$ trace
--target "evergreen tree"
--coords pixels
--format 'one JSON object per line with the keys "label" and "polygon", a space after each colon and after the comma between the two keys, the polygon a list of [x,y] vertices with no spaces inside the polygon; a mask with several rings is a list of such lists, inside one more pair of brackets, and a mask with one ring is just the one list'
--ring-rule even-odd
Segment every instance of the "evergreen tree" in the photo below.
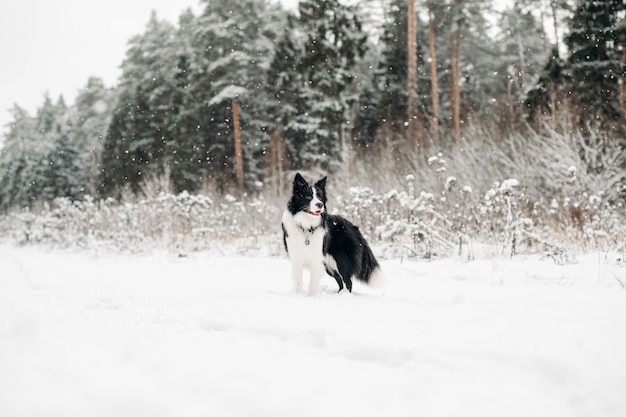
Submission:
{"label": "evergreen tree", "polygon": [[56,133],[50,138],[52,141],[50,152],[45,159],[45,169],[41,174],[41,193],[38,197],[45,201],[52,200],[57,197],[65,197],[75,200],[83,197],[85,193],[85,184],[83,181],[83,167],[79,158],[80,154],[71,137],[72,134],[71,129],[67,124],[58,124]]}
{"label": "evergreen tree", "polygon": [[35,120],[28,112],[17,105],[11,111],[13,120],[10,124],[9,130],[5,137],[4,145],[0,150],[0,212],[4,212],[16,205],[27,202],[28,197],[26,194],[29,188],[26,177],[26,173],[30,170],[33,164],[30,157],[31,149],[35,147],[33,139],[35,128]]}
{"label": "evergreen tree", "polygon": [[48,169],[48,157],[53,151],[53,141],[47,140],[53,130],[54,122],[52,109],[53,105],[48,96],[46,96],[43,106],[39,108],[35,120],[35,130],[28,133],[28,137],[24,140],[24,166],[17,182],[16,199],[10,204],[21,207],[32,207],[43,198],[49,199],[53,196],[50,194],[44,196],[43,192],[47,185],[47,180],[44,176]]}
{"label": "evergreen tree", "polygon": [[321,169],[325,171],[332,171],[337,169],[340,158],[344,127],[351,118],[348,113],[350,104],[355,101],[355,91],[352,90],[357,59],[364,55],[366,44],[366,38],[355,8],[341,4],[336,0],[304,0],[299,3],[299,23],[303,36],[302,54],[297,68],[302,77],[303,85],[300,96],[307,106],[306,112],[299,112],[293,123],[293,145],[303,165],[298,168],[307,169]]}
{"label": "evergreen tree", "polygon": [[194,53],[192,60],[193,70],[190,77],[191,112],[197,124],[202,141],[202,157],[204,174],[224,190],[235,180],[235,160],[232,99],[236,98],[239,108],[240,130],[247,185],[262,178],[262,156],[267,150],[269,139],[267,132],[268,123],[266,90],[267,70],[273,56],[273,49],[278,36],[279,29],[283,26],[282,11],[276,4],[263,0],[248,0],[238,3],[235,8],[230,1],[207,1],[205,9],[193,27],[192,42]]}
{"label": "evergreen tree", "polygon": [[[426,31],[428,23],[420,20],[417,25],[418,89],[421,116],[426,120],[433,118],[432,87],[434,74],[439,97],[438,126],[454,129],[455,124],[474,116],[479,116],[484,112],[493,112],[493,99],[501,88],[499,77],[494,77],[503,66],[499,46],[488,32],[490,28],[486,16],[490,10],[490,4],[484,0],[465,0],[467,1],[427,2],[433,24],[432,33],[434,37],[436,60],[435,75],[427,62],[429,35]],[[392,0],[381,40],[383,50],[378,78],[381,91],[378,120],[386,122],[380,126],[385,138],[392,143],[397,143],[398,132],[402,132],[406,122],[405,118],[407,98],[406,0]],[[453,109],[458,104],[458,115],[453,117]]]}
{"label": "evergreen tree", "polygon": [[[298,63],[300,62],[303,42],[301,33],[297,28],[295,22],[296,17],[290,14],[287,18],[287,24],[277,42],[273,60],[270,64],[267,76],[268,111],[269,115],[268,127],[281,143],[274,143],[273,146],[280,147],[288,161],[294,166],[299,167],[308,166],[308,161],[304,160],[299,152],[299,142],[305,143],[306,139],[301,133],[302,129],[297,121],[300,116],[306,114],[308,110],[308,104],[303,98],[302,91],[304,87],[303,77],[298,71]],[[301,136],[301,140],[297,139]]]}
{"label": "evergreen tree", "polygon": [[487,18],[493,11],[491,2],[487,0],[464,0],[456,2],[456,14],[450,19],[459,19],[462,26],[459,76],[459,93],[460,121],[463,122],[472,118],[476,118],[483,114],[491,114],[493,110],[493,97],[497,95],[499,87],[499,77],[494,76],[502,66],[502,57],[500,45],[488,31],[493,27]]}
{"label": "evergreen tree", "polygon": [[95,196],[97,180],[101,165],[102,152],[107,129],[110,122],[112,109],[115,98],[115,92],[104,85],[102,79],[95,77],[90,77],[86,85],[77,96],[72,117],[73,137],[78,153],[77,157],[80,168],[76,175],[80,175],[80,182],[90,195]]}
{"label": "evergreen tree", "polygon": [[623,14],[626,7],[624,0],[580,0],[570,22],[569,34],[564,38],[569,51],[568,66],[572,79],[572,88],[575,100],[579,107],[580,116],[582,120],[597,120],[601,122],[605,118],[612,121],[617,121],[623,117],[619,101],[619,82],[623,75],[624,69],[621,61],[623,54],[623,41],[626,28],[623,22]]}
{"label": "evergreen tree", "polygon": [[[408,40],[407,35],[408,29],[407,0],[393,0],[390,5],[389,19],[384,25],[382,40],[383,45],[382,60],[379,66],[379,71],[382,81],[383,96],[381,105],[385,112],[382,116],[390,123],[393,131],[404,134],[404,128],[407,122],[408,82]],[[430,83],[425,66],[426,50],[424,46],[428,44],[424,23],[419,20],[416,24],[416,37],[415,41],[417,61],[417,89],[420,112],[423,113],[429,107],[429,101],[425,99],[430,96]]]}
{"label": "evergreen tree", "polygon": [[136,191],[141,183],[150,176],[163,176],[171,155],[170,150],[173,139],[171,126],[175,123],[175,113],[172,109],[173,92],[175,88],[176,60],[171,58],[177,49],[175,29],[170,23],[161,20],[153,13],[144,33],[131,39],[125,60],[122,65],[122,75],[119,87],[120,92],[112,116],[105,140],[101,176],[101,190],[106,194],[126,186]]}
{"label": "evergreen tree", "polygon": [[28,204],[38,201],[50,201],[57,197],[67,197],[71,199],[81,198],[84,194],[85,190],[80,180],[80,168],[78,158],[79,152],[73,139],[73,127],[71,121],[71,109],[67,107],[62,96],[54,105],[46,95],[43,106],[37,111],[36,124],[37,131],[33,133],[36,144],[32,149],[31,159],[34,163],[25,174],[30,186],[28,190]]}
{"label": "evergreen tree", "polygon": [[172,96],[172,116],[175,122],[169,125],[169,136],[173,138],[170,148],[169,171],[170,182],[174,192],[191,191],[198,190],[202,185],[202,138],[199,132],[199,125],[192,110],[194,106],[192,93],[190,95],[193,64],[192,34],[196,19],[191,10],[187,10],[179,17],[179,27],[177,32],[178,46],[176,53],[171,59],[177,64],[174,73],[174,90]]}
{"label": "evergreen tree", "polygon": [[546,119],[550,121],[554,128],[557,118],[557,114],[560,105],[568,94],[566,90],[570,80],[566,70],[566,65],[564,60],[560,58],[558,50],[555,45],[550,55],[547,63],[540,72],[535,82],[526,92],[524,99],[524,103],[526,114],[531,121],[536,120],[538,115],[543,117],[539,121]]}
{"label": "evergreen tree", "polygon": [[[505,129],[514,128],[514,123],[521,114],[527,95],[538,81],[540,72],[545,60],[543,49],[543,31],[540,24],[532,13],[532,9],[523,7],[521,2],[517,1],[512,7],[504,10],[501,16],[498,29],[499,33],[496,39],[499,45],[499,53],[498,82],[494,96],[497,102],[494,113],[499,119],[501,126]],[[540,82],[546,81],[542,78]]]}
{"label": "evergreen tree", "polygon": [[[359,99],[354,116],[352,137],[353,142],[357,147],[357,151],[362,152],[376,148],[380,148],[380,140],[379,129],[383,123],[384,117],[381,102],[383,91],[379,84],[381,79],[375,74],[362,74],[360,77],[361,81],[359,84]],[[378,61],[371,59],[374,68]]]}
{"label": "evergreen tree", "polygon": [[[390,6],[389,18],[384,27],[383,35],[381,40],[383,45],[382,58],[380,65],[382,96],[381,107],[385,113],[379,116],[388,121],[394,132],[404,135],[404,127],[406,119],[408,98],[407,81],[408,66],[407,45],[408,39],[406,35],[408,30],[407,23],[407,0],[393,0]],[[420,48],[423,43],[418,41],[416,46]],[[422,51],[418,51],[417,56],[423,56]]]}
{"label": "evergreen tree", "polygon": [[0,210],[5,211],[13,207],[31,207],[39,202],[50,201],[57,197],[80,198],[85,193],[79,178],[78,151],[72,139],[71,111],[61,96],[55,105],[47,94],[35,117],[29,116],[27,112],[17,106],[13,110],[14,121],[6,137],[5,145],[0,154]]}

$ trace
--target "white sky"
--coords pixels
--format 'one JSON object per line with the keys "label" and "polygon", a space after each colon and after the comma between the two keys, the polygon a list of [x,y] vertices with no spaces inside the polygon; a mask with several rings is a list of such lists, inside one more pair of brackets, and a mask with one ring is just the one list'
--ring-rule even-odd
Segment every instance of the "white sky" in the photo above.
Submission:
{"label": "white sky", "polygon": [[[47,91],[54,102],[62,93],[67,104],[72,104],[79,90],[85,86],[90,75],[101,77],[107,86],[115,85],[120,74],[120,67],[125,54],[128,40],[134,35],[142,33],[150,17],[151,10],[156,10],[159,17],[177,23],[178,17],[183,10],[190,7],[198,14],[202,8],[197,0],[1,0],[0,8],[0,133],[5,134],[12,119],[9,111],[16,102],[33,116],[43,101],[44,95]],[[297,0],[280,0],[290,6],[297,4]]]}

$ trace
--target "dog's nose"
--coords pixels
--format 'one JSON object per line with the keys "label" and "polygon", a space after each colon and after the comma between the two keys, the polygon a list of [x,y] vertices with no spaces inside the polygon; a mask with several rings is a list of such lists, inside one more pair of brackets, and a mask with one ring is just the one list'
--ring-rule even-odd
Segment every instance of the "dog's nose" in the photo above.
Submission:
{"label": "dog's nose", "polygon": [[323,204],[320,202],[316,203],[315,205],[318,209],[322,209],[323,208]]}

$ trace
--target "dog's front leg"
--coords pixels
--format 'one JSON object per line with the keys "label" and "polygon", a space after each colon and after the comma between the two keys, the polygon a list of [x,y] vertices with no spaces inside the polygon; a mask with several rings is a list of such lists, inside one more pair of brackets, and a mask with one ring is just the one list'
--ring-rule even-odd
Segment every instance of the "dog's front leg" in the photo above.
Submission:
{"label": "dog's front leg", "polygon": [[310,271],[310,279],[308,295],[310,296],[314,296],[318,293],[319,283],[321,279],[323,271],[323,263],[320,262],[318,265],[311,266]]}
{"label": "dog's front leg", "polygon": [[301,263],[297,262],[292,262],[292,277],[295,293],[299,294],[303,293],[303,267]]}

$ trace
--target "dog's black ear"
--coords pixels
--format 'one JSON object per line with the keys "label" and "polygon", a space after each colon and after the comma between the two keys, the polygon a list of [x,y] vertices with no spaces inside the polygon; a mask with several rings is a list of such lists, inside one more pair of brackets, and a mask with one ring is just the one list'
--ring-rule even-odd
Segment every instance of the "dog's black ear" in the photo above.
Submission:
{"label": "dog's black ear", "polygon": [[319,187],[321,190],[325,190],[326,183],[327,177],[322,178],[322,179],[315,183],[315,186]]}
{"label": "dog's black ear", "polygon": [[296,190],[297,190],[308,187],[308,183],[306,181],[300,174],[301,173],[296,173],[296,175],[293,182],[293,186],[294,194]]}

